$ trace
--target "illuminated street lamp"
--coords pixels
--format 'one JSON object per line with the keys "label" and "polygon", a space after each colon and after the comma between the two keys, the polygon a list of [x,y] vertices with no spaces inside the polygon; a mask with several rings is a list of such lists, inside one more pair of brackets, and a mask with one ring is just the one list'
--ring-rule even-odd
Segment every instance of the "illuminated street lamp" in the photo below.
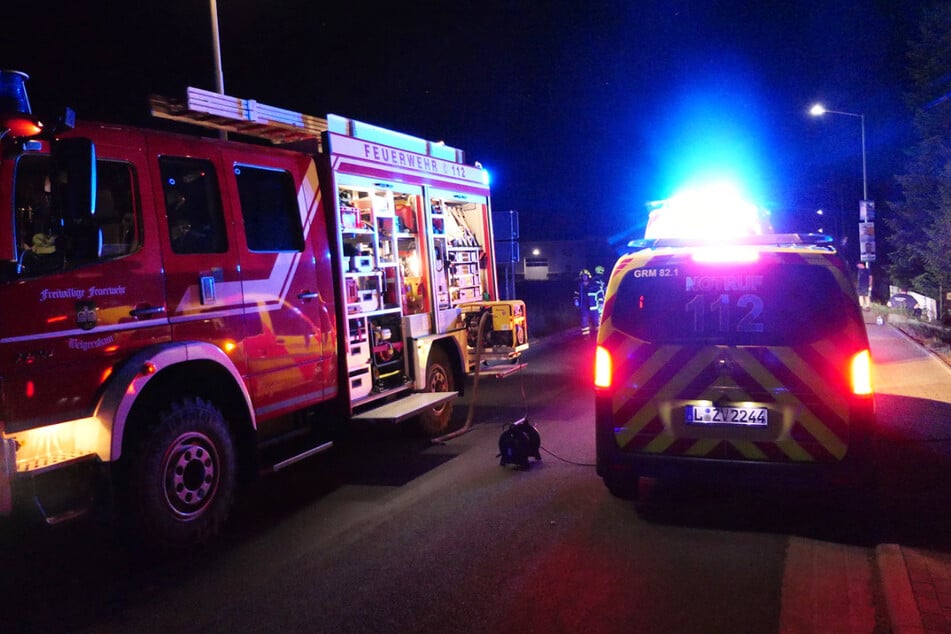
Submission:
{"label": "illuminated street lamp", "polygon": [[828,109],[817,103],[810,108],[809,113],[813,116],[821,116],[827,113],[856,117],[860,118],[861,124],[863,191],[863,196],[860,207],[859,240],[860,258],[862,262],[875,262],[874,215],[874,203],[868,200],[866,160],[865,115],[862,114]]}
{"label": "illuminated street lamp", "polygon": [[842,230],[844,229],[840,226],[840,221],[839,214],[833,211],[819,209],[814,213],[820,218],[820,224],[819,233],[824,233],[827,226],[836,242],[843,240]]}
{"label": "illuminated street lamp", "polygon": [[865,129],[865,116],[862,114],[833,110],[827,109],[819,103],[815,103],[808,112],[813,116],[821,116],[825,114],[836,114],[856,117],[860,118],[861,124],[862,159],[863,179],[863,200],[868,200],[867,189],[866,154]]}

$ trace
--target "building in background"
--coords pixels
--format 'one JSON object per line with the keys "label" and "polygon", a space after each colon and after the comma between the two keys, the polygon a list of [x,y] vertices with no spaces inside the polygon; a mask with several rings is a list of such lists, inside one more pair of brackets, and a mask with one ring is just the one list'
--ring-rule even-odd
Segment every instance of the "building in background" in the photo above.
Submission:
{"label": "building in background", "polygon": [[521,240],[521,257],[515,267],[516,276],[527,281],[537,281],[576,278],[580,270],[584,268],[592,269],[599,265],[610,271],[617,256],[614,250],[604,240],[590,238],[586,239],[562,241],[541,241]]}

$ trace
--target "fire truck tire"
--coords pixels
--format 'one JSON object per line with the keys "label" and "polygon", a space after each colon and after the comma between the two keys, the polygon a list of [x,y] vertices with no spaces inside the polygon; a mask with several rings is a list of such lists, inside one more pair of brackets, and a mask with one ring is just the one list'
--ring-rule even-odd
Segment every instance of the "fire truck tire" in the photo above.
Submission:
{"label": "fire truck tire", "polygon": [[[429,355],[426,372],[426,392],[444,392],[455,391],[455,381],[448,355],[444,350],[438,347],[433,347]],[[449,424],[452,412],[452,402],[450,401],[424,412],[418,417],[417,422],[420,431],[426,435],[435,436],[445,431]]]}
{"label": "fire truck tire", "polygon": [[183,398],[158,415],[158,424],[146,431],[140,439],[131,462],[127,482],[127,497],[133,528],[148,546],[163,550],[180,548],[205,542],[216,535],[227,518],[234,500],[236,485],[236,459],[233,437],[221,412],[211,403],[198,398]]}

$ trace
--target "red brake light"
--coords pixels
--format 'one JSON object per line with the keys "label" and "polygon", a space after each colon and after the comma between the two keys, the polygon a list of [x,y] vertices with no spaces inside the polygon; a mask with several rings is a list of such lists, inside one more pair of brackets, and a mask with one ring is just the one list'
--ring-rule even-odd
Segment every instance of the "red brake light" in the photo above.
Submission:
{"label": "red brake light", "polygon": [[595,362],[594,383],[596,387],[603,388],[607,388],[611,387],[613,370],[612,365],[612,360],[609,352],[601,346],[596,348]]}
{"label": "red brake light", "polygon": [[871,359],[869,350],[864,350],[854,355],[851,361],[850,376],[853,395],[871,395],[873,392],[871,378]]}

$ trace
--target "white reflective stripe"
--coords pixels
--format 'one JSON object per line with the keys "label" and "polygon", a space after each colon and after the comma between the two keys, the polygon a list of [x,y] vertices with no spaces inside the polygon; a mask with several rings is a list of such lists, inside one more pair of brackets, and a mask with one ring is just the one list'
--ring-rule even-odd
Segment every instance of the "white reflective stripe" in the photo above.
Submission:
{"label": "white reflective stripe", "polygon": [[[83,336],[98,335],[103,333],[130,330],[135,330],[146,327],[168,325],[169,319],[158,319],[144,320],[120,324],[97,326],[90,330],[78,329],[63,330],[53,332],[35,333],[14,337],[0,338],[0,344],[42,340],[72,336]],[[206,318],[206,314],[199,317]]]}
{"label": "white reflective stripe", "polygon": [[319,185],[319,180],[315,165],[312,161],[305,175],[298,193],[299,208],[302,213],[301,220],[304,231],[304,236],[305,240],[309,239],[310,230],[319,209],[320,194]]}
{"label": "white reflective stripe", "polygon": [[277,253],[274,265],[268,278],[247,280],[244,283],[244,299],[243,304],[255,301],[258,298],[279,298],[279,303],[283,303],[294,275],[298,267],[301,254],[297,252],[289,253]]}
{"label": "white reflective stripe", "polygon": [[[215,282],[215,294],[219,297],[234,297],[238,299],[229,303],[220,304],[216,302],[215,306],[219,306],[225,309],[236,306],[240,307],[243,303],[242,296],[242,288],[241,281],[234,281],[230,282]],[[184,313],[191,307],[201,306],[199,285],[195,284],[187,287],[178,304],[172,313],[177,314]],[[206,316],[212,313],[202,313],[202,315]]]}
{"label": "white reflective stripe", "polygon": [[213,311],[174,316],[169,321],[174,324],[199,320],[205,320],[213,318],[240,316],[244,314],[245,312],[243,307],[236,307],[231,309],[223,310]]}
{"label": "white reflective stripe", "polygon": [[[251,302],[260,306],[260,298],[264,298],[266,302],[276,297],[277,301],[265,307],[266,311],[280,308],[284,304],[300,262],[303,252],[280,252],[275,254],[275,261],[268,278],[246,279],[238,281],[216,283],[216,292],[221,297],[235,297],[239,300],[221,306],[225,309],[240,306],[242,311]],[[299,189],[297,198],[306,241],[309,237],[310,230],[319,208],[319,196],[318,179],[315,165],[311,162]],[[187,288],[176,309],[175,313],[183,313],[191,306],[201,305],[198,285],[192,285]],[[238,314],[230,312],[200,313],[200,317]]]}

